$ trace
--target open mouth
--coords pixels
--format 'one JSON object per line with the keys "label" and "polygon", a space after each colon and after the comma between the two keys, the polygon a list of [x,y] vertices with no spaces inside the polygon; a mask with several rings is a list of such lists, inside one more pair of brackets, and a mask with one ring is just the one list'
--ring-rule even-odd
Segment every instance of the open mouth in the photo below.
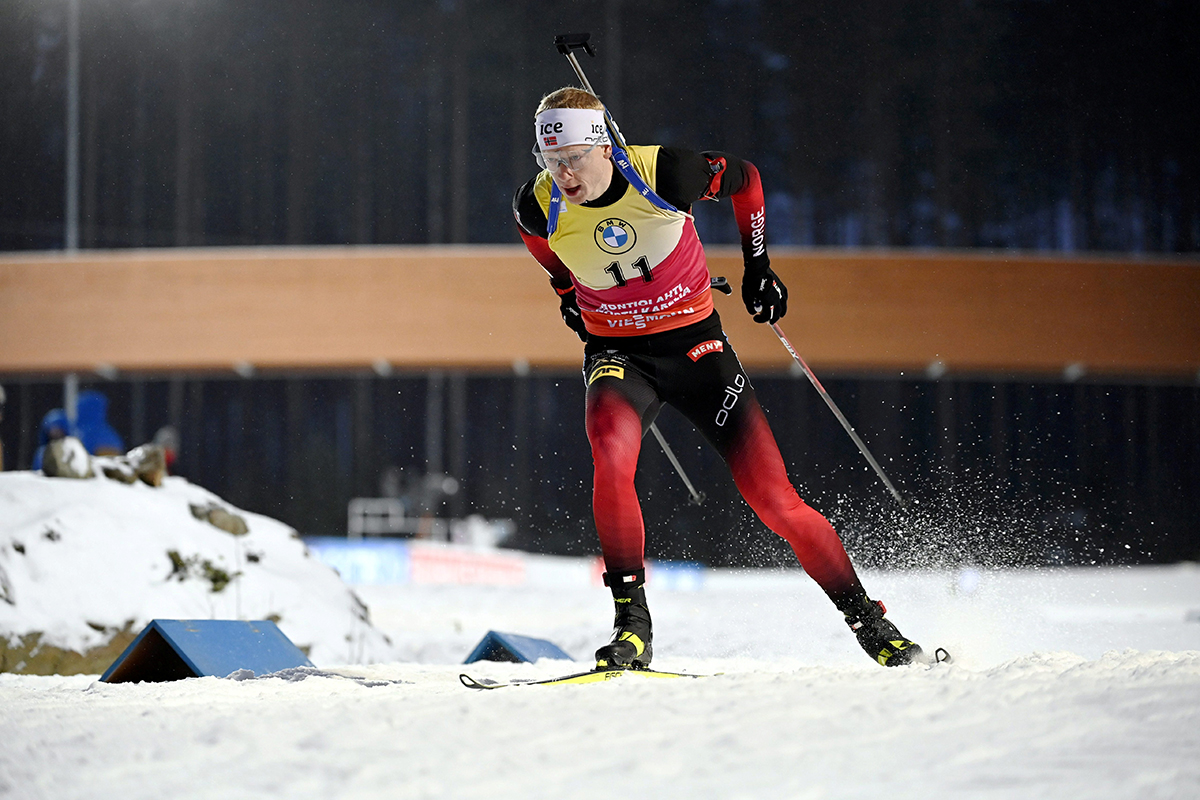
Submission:
{"label": "open mouth", "polygon": [[582,192],[583,187],[581,186],[569,187],[561,187],[564,194],[569,198],[574,199],[578,197]]}

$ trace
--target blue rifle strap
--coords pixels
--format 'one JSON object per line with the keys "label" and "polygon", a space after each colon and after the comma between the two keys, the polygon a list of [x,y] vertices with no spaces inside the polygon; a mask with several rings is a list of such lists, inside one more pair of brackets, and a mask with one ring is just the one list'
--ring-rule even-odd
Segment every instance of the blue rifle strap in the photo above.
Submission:
{"label": "blue rifle strap", "polygon": [[[614,144],[612,148],[614,165],[631,186],[654,206],[673,213],[684,213],[663,199],[652,190],[633,167],[625,150]],[[547,224],[548,237],[554,233],[557,227],[558,217],[564,201],[558,185],[552,179],[552,186]]]}
{"label": "blue rifle strap", "polygon": [[634,169],[625,150],[614,144],[612,147],[614,164],[631,186],[656,207],[674,213],[680,213],[678,209],[657,195]]}
{"label": "blue rifle strap", "polygon": [[547,238],[553,235],[556,230],[560,211],[564,202],[561,192],[556,182],[552,180],[552,185],[547,223]]}

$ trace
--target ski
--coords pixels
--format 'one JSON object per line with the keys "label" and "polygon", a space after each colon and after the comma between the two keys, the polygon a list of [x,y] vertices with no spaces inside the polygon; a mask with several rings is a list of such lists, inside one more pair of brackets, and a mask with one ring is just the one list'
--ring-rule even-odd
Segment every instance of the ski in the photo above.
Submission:
{"label": "ski", "polygon": [[[495,681],[487,678],[477,679],[464,673],[459,674],[460,682],[468,689],[487,690],[518,686],[582,684],[610,681],[619,678],[628,673],[648,678],[688,678],[695,679],[709,677],[709,675],[628,668],[595,669],[539,680],[519,679],[506,682]],[[935,650],[933,659],[926,664],[930,667],[952,663],[953,659],[949,652],[940,647]]]}
{"label": "ski", "polygon": [[562,684],[580,684],[602,682],[616,679],[627,673],[649,678],[700,678],[709,676],[697,674],[626,668],[616,669],[596,669],[540,680],[524,680],[520,679],[508,682],[499,682],[488,679],[476,679],[461,673],[459,677],[464,686],[474,689],[495,689],[516,686],[551,685]]}
{"label": "ski", "polygon": [[931,669],[952,663],[954,659],[948,651],[943,648],[939,647],[934,650],[932,655],[926,652],[922,652],[919,656],[914,657],[912,661],[898,666],[920,666]]}

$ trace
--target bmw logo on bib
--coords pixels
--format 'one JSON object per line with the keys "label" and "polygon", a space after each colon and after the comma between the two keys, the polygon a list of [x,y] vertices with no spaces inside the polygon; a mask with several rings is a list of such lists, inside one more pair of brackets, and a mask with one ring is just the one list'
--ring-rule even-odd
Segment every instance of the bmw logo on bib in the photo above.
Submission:
{"label": "bmw logo on bib", "polygon": [[601,222],[595,229],[595,240],[600,249],[609,254],[618,255],[629,251],[636,242],[636,234],[632,226],[626,221],[616,218],[610,218]]}

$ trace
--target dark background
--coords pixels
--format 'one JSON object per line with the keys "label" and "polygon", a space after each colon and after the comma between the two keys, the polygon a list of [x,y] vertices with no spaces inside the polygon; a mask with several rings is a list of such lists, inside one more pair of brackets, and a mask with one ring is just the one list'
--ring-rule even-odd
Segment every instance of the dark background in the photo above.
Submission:
{"label": "dark background", "polygon": [[[551,44],[555,33],[589,29],[600,52],[584,66],[631,142],[728,149],[760,165],[770,202],[770,236],[774,244],[1195,252],[1199,246],[1200,98],[1194,43],[1200,33],[1200,4],[1184,0],[1066,2],[1062,0],[764,0],[543,2],[300,0],[85,0],[81,20],[81,246],[475,242],[516,242],[506,209],[514,189],[533,174],[531,116],[539,96],[575,78]],[[0,250],[55,247],[62,244],[67,0],[5,0],[0,12]],[[711,243],[736,240],[731,214],[705,203],[700,232]]]}
{"label": "dark background", "polygon": [[[991,565],[1145,563],[1200,560],[1200,443],[1200,385],[908,377],[823,376],[823,382],[911,505],[910,514],[899,510],[806,378],[785,374],[762,374],[753,379],[800,495],[832,519],[858,563],[896,568],[968,563]],[[458,478],[461,490],[433,508],[444,517],[476,513],[518,522],[512,546],[563,555],[599,552],[590,511],[591,460],[583,422],[584,383],[579,373],[484,374],[452,371],[382,377],[373,373],[235,378],[184,376],[83,381],[111,398],[110,419],[129,445],[148,439],[160,425],[176,424],[182,440],[176,471],[237,505],[282,519],[306,535],[343,535],[347,500],[379,495],[382,472],[394,465],[411,481],[432,470]],[[697,560],[716,565],[796,565],[788,547],[760,524],[739,496],[722,462],[681,416],[667,407],[658,424],[706,501],[698,508],[651,436],[644,441],[638,476],[651,557]],[[31,434],[45,410],[62,404],[62,383],[28,378],[3,381],[10,397],[1,430],[9,466],[28,466],[35,444]]]}
{"label": "dark background", "polygon": [[[631,142],[725,149],[751,159],[763,170],[773,245],[925,247],[1195,254],[1200,247],[1200,92],[1193,44],[1200,32],[1200,3],[1144,2],[814,0],[806,3],[741,0],[560,3],[165,0],[88,0],[82,3],[81,246],[85,248],[356,243],[517,242],[508,207],[513,189],[533,174],[531,116],[539,96],[574,78],[551,44],[554,33],[590,29],[600,53],[583,64]],[[979,376],[823,375],[824,382],[917,510],[901,516],[807,381],[775,373],[754,378],[800,492],[835,521],[858,561],[881,565],[1161,562],[1200,557],[1200,387],[1174,382]],[[183,435],[178,471],[239,505],[282,518],[306,534],[341,534],[348,497],[378,494],[380,473],[394,465],[411,478],[436,467],[460,478],[462,491],[437,510],[443,514],[479,513],[518,520],[515,545],[559,553],[596,552],[579,375],[535,372],[530,375],[468,373],[358,374],[81,376],[113,399],[111,421],[132,446],[172,422]],[[0,251],[61,247],[64,241],[66,0],[8,0],[0,5]],[[695,508],[653,441],[646,441],[640,475],[651,555],[727,564],[793,564],[787,549],[752,517],[715,456],[669,409],[658,422],[709,501]],[[0,376],[10,395],[2,434],[8,468],[29,466],[40,416],[63,401],[60,376]],[[707,204],[696,213],[705,242],[737,241],[729,207]]]}

